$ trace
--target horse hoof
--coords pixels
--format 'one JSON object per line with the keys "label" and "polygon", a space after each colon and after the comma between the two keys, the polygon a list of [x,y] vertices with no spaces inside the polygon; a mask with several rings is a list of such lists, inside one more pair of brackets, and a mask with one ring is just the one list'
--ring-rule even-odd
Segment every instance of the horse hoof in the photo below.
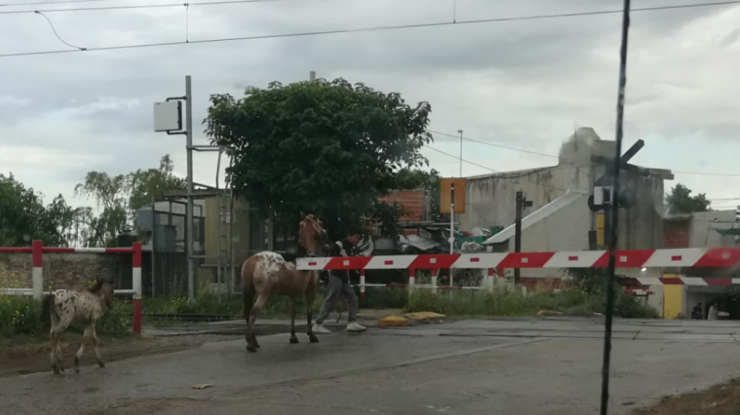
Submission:
{"label": "horse hoof", "polygon": [[60,374],[60,370],[56,367],[52,367],[53,371],[53,372],[55,375],[59,375]]}
{"label": "horse hoof", "polygon": [[314,335],[310,335],[309,338],[310,338],[310,342],[313,343],[319,343],[319,339]]}
{"label": "horse hoof", "polygon": [[257,352],[257,348],[253,345],[248,345],[246,348],[247,351],[251,353],[255,353]]}
{"label": "horse hoof", "polygon": [[104,368],[105,367],[105,363],[103,362],[98,362],[100,368]]}
{"label": "horse hoof", "polygon": [[298,337],[291,337],[290,340],[290,344],[298,344],[299,342],[300,341],[296,338]]}

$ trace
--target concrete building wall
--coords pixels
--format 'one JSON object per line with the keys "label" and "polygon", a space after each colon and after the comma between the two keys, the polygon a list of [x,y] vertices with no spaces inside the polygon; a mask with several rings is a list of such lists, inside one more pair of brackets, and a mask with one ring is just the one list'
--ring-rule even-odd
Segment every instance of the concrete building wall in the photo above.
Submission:
{"label": "concrete building wall", "polygon": [[[596,230],[596,215],[587,208],[587,196],[592,193],[593,182],[605,172],[605,163],[598,157],[614,157],[614,142],[601,140],[591,128],[580,128],[561,148],[558,165],[538,169],[473,177],[469,178],[466,187],[466,213],[459,215],[461,229],[468,230],[474,227],[507,226],[514,224],[516,192],[523,191],[527,200],[533,201],[533,206],[524,212],[524,216],[544,206],[569,191],[584,194],[583,200],[563,208],[574,212],[566,215],[567,225],[557,227],[563,228],[561,237],[541,238],[544,233],[556,235],[556,221],[547,221],[549,225],[533,233],[541,250],[551,251],[566,250],[573,246],[582,246],[578,249],[588,249],[588,230]],[[637,204],[629,209],[619,209],[619,249],[658,249],[663,247],[663,216],[664,178],[669,172],[653,171],[647,176],[623,170],[620,177],[622,189],[634,189]],[[544,240],[551,241],[547,245],[540,243]]]}
{"label": "concrete building wall", "polygon": [[590,175],[587,169],[570,166],[554,166],[540,169],[509,173],[474,177],[468,179],[466,187],[466,213],[458,216],[462,229],[467,230],[477,226],[487,227],[492,226],[508,226],[514,222],[515,214],[516,191],[523,191],[527,199],[533,201],[533,207],[526,210],[525,215],[549,203],[555,199],[565,194],[567,189],[574,189],[587,194],[590,186]]}
{"label": "concrete building wall", "polygon": [[732,247],[736,246],[735,240],[734,236],[723,236],[713,229],[730,229],[735,223],[735,218],[736,214],[734,210],[719,211],[695,212],[691,221],[690,236],[690,247]]}

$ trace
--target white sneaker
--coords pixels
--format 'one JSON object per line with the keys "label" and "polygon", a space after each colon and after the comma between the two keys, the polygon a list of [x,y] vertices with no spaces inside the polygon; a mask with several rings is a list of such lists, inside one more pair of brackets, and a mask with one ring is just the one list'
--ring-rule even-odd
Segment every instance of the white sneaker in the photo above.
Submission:
{"label": "white sneaker", "polygon": [[364,332],[367,328],[361,325],[356,322],[352,322],[347,325],[347,331],[352,332]]}
{"label": "white sneaker", "polygon": [[321,324],[317,324],[319,323],[313,325],[312,330],[314,334],[329,334],[332,332],[326,328]]}

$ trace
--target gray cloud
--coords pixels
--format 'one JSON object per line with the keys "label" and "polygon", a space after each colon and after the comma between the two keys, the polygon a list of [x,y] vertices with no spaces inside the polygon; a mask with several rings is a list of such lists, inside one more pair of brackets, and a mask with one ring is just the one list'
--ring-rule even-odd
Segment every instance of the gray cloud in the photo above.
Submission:
{"label": "gray cloud", "polygon": [[[264,87],[274,79],[285,83],[306,79],[310,69],[327,78],[341,77],[386,91],[399,91],[412,103],[422,100],[432,102],[432,128],[453,133],[461,127],[469,137],[554,154],[576,125],[594,127],[603,138],[613,137],[620,16],[611,15],[318,36],[0,59],[0,144],[7,153],[17,139],[37,152],[64,150],[70,154],[94,155],[71,163],[51,158],[31,171],[18,156],[4,159],[2,169],[21,171],[36,185],[52,190],[78,180],[90,169],[103,169],[115,174],[155,166],[162,154],[172,153],[178,170],[184,170],[184,138],[154,133],[151,129],[151,103],[184,93],[183,75],[194,76],[196,139],[203,141],[202,125],[210,93],[238,93],[246,85]],[[740,63],[735,57],[738,34],[734,21],[740,14],[738,7],[711,7],[634,14],[631,34],[626,126],[629,137],[677,138],[690,135],[717,142],[733,141],[740,126],[736,120],[734,72]],[[317,0],[190,8],[190,39],[206,39],[452,20],[451,2],[436,0]],[[55,13],[49,15],[64,40],[87,47],[184,40],[184,9],[176,8],[112,12]],[[619,9],[621,0],[595,2],[589,0],[502,2],[458,0],[458,20]],[[36,15],[0,15],[0,52],[63,49],[44,20]],[[501,171],[552,163],[549,159],[466,143],[465,156]],[[215,156],[196,156],[197,180],[212,182],[215,171]],[[427,151],[432,161],[456,173],[458,161]],[[639,7],[673,5],[672,0],[641,1]],[[138,104],[101,106],[105,102]],[[465,171],[485,172],[467,165]]]}

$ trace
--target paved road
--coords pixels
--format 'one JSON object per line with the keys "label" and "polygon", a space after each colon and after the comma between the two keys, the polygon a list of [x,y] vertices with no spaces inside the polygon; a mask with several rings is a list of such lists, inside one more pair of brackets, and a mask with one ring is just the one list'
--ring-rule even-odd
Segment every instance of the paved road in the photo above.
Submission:
{"label": "paved road", "polygon": [[[601,319],[514,319],[510,320],[468,320],[442,325],[397,329],[372,329],[356,336],[339,331],[323,337],[321,344],[309,344],[304,334],[299,345],[289,345],[286,333],[262,337],[260,353],[246,354],[243,340],[212,343],[195,350],[110,363],[106,368],[83,367],[81,375],[68,374],[57,377],[44,373],[0,379],[1,414],[49,413],[60,414],[254,414],[410,414],[593,414],[598,412],[602,342]],[[722,382],[740,374],[740,346],[735,338],[740,325],[723,322],[638,321],[621,319],[615,326],[612,383],[611,414],[626,414],[636,408],[656,402],[663,396],[688,392]],[[208,390],[193,390],[190,386],[201,382],[216,385]],[[227,330],[231,323],[220,323],[220,329]]]}

